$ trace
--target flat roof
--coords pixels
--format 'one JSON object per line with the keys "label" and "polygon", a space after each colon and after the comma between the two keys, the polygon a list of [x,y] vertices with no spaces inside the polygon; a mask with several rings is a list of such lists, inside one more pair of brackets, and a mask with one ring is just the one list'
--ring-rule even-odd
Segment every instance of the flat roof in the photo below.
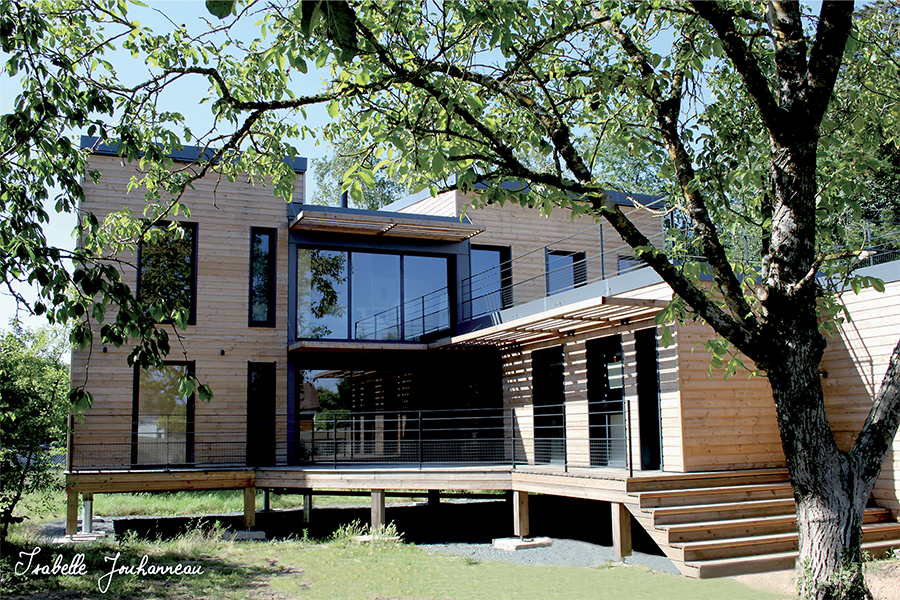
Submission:
{"label": "flat roof", "polygon": [[[189,163],[202,159],[209,160],[215,155],[215,149],[209,148],[202,148],[195,146],[185,146],[178,150],[172,151],[169,155],[174,161]],[[93,154],[118,157],[118,143],[110,144],[102,142],[100,138],[93,136],[81,136],[81,148],[90,148]],[[297,174],[307,171],[307,159],[303,157],[285,157],[285,162],[291,166]]]}
{"label": "flat roof", "polygon": [[295,230],[419,239],[460,242],[470,238],[482,232],[484,228],[449,217],[440,217],[402,213],[390,213],[352,209],[341,209],[311,205],[300,205],[299,212],[291,223],[290,228]]}

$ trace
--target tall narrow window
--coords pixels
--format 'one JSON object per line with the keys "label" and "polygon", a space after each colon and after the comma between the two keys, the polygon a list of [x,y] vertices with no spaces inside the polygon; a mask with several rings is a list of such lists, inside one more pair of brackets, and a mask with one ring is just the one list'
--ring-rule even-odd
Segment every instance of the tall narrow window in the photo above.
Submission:
{"label": "tall narrow window", "polygon": [[546,250],[546,281],[547,295],[551,295],[579,287],[586,283],[587,277],[586,256],[585,252],[573,252],[561,250]]}
{"label": "tall narrow window", "polygon": [[275,464],[276,452],[276,363],[248,362],[247,427],[246,456],[247,466],[271,466]]}
{"label": "tall narrow window", "polygon": [[641,456],[641,470],[661,470],[662,447],[661,426],[659,370],[656,328],[652,328],[635,331],[635,354],[637,377],[637,386]]}
{"label": "tall narrow window", "polygon": [[565,459],[565,417],[564,404],[565,400],[564,385],[564,355],[562,346],[557,346],[532,351],[532,385],[534,420],[534,435],[535,463],[563,463]]}
{"label": "tall narrow window", "polygon": [[624,392],[624,371],[621,335],[614,335],[586,341],[587,389],[589,416],[590,456],[592,466],[627,467]]}
{"label": "tall narrow window", "polygon": [[136,465],[183,465],[193,463],[194,395],[184,396],[178,392],[180,378],[193,373],[193,363],[183,362],[166,362],[161,368],[135,369],[135,381],[132,432],[132,463]]}
{"label": "tall narrow window", "polygon": [[176,308],[187,312],[187,324],[196,324],[196,264],[197,226],[193,223],[180,223],[179,229],[170,229],[168,224],[161,223],[151,229],[139,246],[138,267],[138,299],[147,305],[159,321],[167,322],[171,320],[170,316]]}
{"label": "tall narrow window", "polygon": [[473,246],[470,251],[470,276],[467,281],[463,283],[468,310],[464,310],[464,318],[472,318],[498,311],[512,306],[512,271],[510,261],[511,252],[509,247],[479,247]]}
{"label": "tall narrow window", "polygon": [[275,327],[276,246],[277,233],[275,229],[251,228],[249,303],[249,326]]}

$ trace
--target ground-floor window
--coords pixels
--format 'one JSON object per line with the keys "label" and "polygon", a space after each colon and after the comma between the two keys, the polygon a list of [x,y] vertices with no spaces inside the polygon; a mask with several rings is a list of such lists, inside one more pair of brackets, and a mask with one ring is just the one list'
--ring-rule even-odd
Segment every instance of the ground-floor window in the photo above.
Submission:
{"label": "ground-floor window", "polygon": [[590,460],[591,466],[627,467],[627,446],[624,393],[624,370],[621,335],[614,335],[590,340],[586,343],[590,452]]}
{"label": "ground-floor window", "polygon": [[136,465],[174,465],[189,464],[193,462],[194,412],[194,394],[186,396],[179,392],[179,381],[184,376],[193,374],[193,362],[166,362],[159,368],[135,369],[132,433],[132,463]]}
{"label": "ground-floor window", "polygon": [[564,385],[564,354],[561,345],[532,351],[532,384],[534,424],[535,463],[561,463],[565,461],[565,446],[566,442],[564,404],[565,400]]}

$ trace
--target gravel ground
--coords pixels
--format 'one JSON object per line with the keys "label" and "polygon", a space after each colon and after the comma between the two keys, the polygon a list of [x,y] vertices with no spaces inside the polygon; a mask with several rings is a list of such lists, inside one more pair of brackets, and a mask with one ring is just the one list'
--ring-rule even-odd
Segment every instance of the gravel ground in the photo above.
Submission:
{"label": "gravel ground", "polygon": [[[611,547],[602,546],[580,541],[565,539],[554,539],[551,546],[510,551],[494,548],[491,544],[481,543],[423,544],[419,546],[430,552],[467,557],[477,561],[504,561],[530,565],[593,566],[615,561]],[[674,566],[666,557],[635,552],[632,556],[626,558],[625,563],[631,565],[642,565],[658,571],[677,574],[678,570]]]}

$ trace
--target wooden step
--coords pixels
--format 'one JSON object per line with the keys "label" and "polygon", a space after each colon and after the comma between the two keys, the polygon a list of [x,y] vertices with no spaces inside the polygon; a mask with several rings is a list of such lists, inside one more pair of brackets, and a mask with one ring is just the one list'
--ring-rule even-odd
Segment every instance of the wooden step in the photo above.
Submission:
{"label": "wooden step", "polygon": [[639,492],[633,495],[637,497],[637,503],[642,509],[672,506],[715,504],[755,500],[792,498],[793,493],[789,483],[770,483],[766,484],[742,485],[717,487],[665,490],[646,492]]}
{"label": "wooden step", "polygon": [[[796,551],[769,554],[703,561],[687,562],[676,565],[683,574],[704,579],[709,578],[722,577],[789,569],[794,568],[798,554]],[[874,558],[879,558],[885,555],[900,544],[900,538],[892,541],[877,541],[862,544],[862,550]]]}
{"label": "wooden step", "polygon": [[[796,513],[784,515],[775,515],[759,517],[677,524],[659,527],[667,534],[666,543],[675,544],[695,541],[745,537],[756,535],[765,535],[794,532],[796,528]],[[892,520],[891,510],[877,507],[872,507],[865,510],[863,524],[885,523]]]}
{"label": "wooden step", "polygon": [[[691,542],[680,545],[682,562],[693,562],[736,557],[743,557],[788,552],[797,550],[798,536],[795,532],[736,538]],[[863,543],[893,541],[900,544],[900,523],[875,523],[863,526],[862,537]]]}
{"label": "wooden step", "polygon": [[628,480],[626,487],[627,492],[659,491],[669,489],[682,489],[738,485],[789,482],[787,469],[777,468],[775,469],[766,469],[735,471],[724,471],[697,473],[667,474],[634,477]]}
{"label": "wooden step", "polygon": [[796,507],[793,499],[771,499],[742,502],[662,507],[650,509],[644,511],[652,516],[652,522],[657,526],[697,522],[698,520],[711,521],[779,515],[795,515]]}

